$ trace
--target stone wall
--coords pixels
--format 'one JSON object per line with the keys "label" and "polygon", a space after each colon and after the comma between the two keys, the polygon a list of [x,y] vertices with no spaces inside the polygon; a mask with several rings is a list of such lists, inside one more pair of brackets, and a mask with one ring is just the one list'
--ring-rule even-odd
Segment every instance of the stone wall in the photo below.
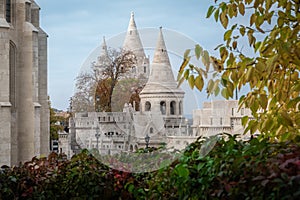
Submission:
{"label": "stone wall", "polygon": [[[49,109],[47,89],[47,36],[39,26],[39,8],[33,0],[11,0],[11,5],[8,7],[5,0],[0,0],[0,112],[0,165],[14,165],[29,160],[34,156],[42,154],[47,155],[49,152]],[[6,12],[7,8],[11,11],[9,16]]]}

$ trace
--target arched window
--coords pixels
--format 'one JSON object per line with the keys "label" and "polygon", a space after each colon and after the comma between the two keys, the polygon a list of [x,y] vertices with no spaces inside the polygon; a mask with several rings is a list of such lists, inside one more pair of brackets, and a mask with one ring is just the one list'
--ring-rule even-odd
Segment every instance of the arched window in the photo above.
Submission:
{"label": "arched window", "polygon": [[10,101],[11,103],[13,108],[15,108],[16,100],[16,48],[15,44],[11,41],[10,43],[9,56],[9,66],[10,78],[9,76],[10,84],[10,95],[9,93]]}
{"label": "arched window", "polygon": [[6,18],[6,20],[9,24],[11,21],[11,0],[6,0],[6,10],[5,14]]}
{"label": "arched window", "polygon": [[147,71],[147,69],[145,65],[144,67],[144,73],[148,72]]}
{"label": "arched window", "polygon": [[130,152],[133,152],[133,145],[130,145]]}
{"label": "arched window", "polygon": [[153,132],[153,127],[151,127],[149,133],[152,134]]}
{"label": "arched window", "polygon": [[176,113],[176,102],[174,101],[173,100],[170,104],[170,113],[171,115],[175,115]]}
{"label": "arched window", "polygon": [[167,114],[166,113],[166,102],[165,101],[161,101],[160,104],[160,110],[163,115]]}
{"label": "arched window", "polygon": [[151,111],[151,104],[148,100],[145,104],[145,111]]}

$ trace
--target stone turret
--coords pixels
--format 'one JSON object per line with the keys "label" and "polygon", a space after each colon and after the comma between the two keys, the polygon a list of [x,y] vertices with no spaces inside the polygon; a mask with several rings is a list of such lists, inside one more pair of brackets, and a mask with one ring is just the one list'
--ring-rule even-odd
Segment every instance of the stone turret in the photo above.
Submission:
{"label": "stone turret", "polygon": [[101,66],[109,64],[111,61],[110,57],[109,56],[108,50],[106,42],[105,37],[103,37],[103,41],[101,47],[101,51],[96,64],[97,66]]}
{"label": "stone turret", "polygon": [[144,50],[139,34],[134,18],[134,14],[132,11],[128,27],[127,32],[123,45],[123,49],[128,50],[133,52],[137,59],[136,67],[135,65],[133,68],[136,68],[132,71],[135,73],[137,77],[141,77],[141,76],[147,79],[149,75],[149,60],[146,56]]}
{"label": "stone turret", "polygon": [[175,115],[183,115],[183,106],[184,91],[177,87],[177,82],[175,81],[165,43],[163,35],[162,28],[160,28],[156,47],[153,60],[151,66],[151,72],[148,81],[143,89],[140,94],[142,111],[149,111],[160,112],[164,115],[168,116]]}

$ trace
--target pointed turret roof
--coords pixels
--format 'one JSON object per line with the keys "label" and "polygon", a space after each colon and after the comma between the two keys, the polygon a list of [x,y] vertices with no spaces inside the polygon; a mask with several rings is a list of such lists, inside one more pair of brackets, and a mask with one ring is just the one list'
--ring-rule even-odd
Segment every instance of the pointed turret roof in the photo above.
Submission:
{"label": "pointed turret roof", "polygon": [[134,18],[134,14],[132,11],[129,23],[127,32],[123,45],[123,49],[129,50],[133,52],[137,58],[142,58],[142,59],[146,57],[144,51],[143,47],[139,34]]}
{"label": "pointed turret roof", "polygon": [[110,62],[110,59],[108,54],[108,50],[105,38],[105,36],[103,36],[103,40],[102,42],[100,54],[98,58],[98,64],[103,64],[105,62]]}
{"label": "pointed turret roof", "polygon": [[160,27],[159,34],[153,60],[151,66],[151,72],[148,81],[145,86],[143,90],[142,89],[141,94],[169,93],[184,94],[184,91],[177,87],[177,82],[175,81],[166,47],[163,35],[162,27]]}

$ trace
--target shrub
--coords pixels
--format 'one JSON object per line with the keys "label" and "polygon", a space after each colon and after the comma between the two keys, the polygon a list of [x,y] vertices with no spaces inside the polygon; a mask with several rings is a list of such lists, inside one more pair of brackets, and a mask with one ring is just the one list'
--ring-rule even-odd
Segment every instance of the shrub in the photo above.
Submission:
{"label": "shrub", "polygon": [[271,143],[266,139],[259,139],[255,138],[248,141],[243,141],[237,140],[236,136],[227,135],[219,140],[207,156],[200,155],[209,140],[200,140],[188,146],[179,161],[168,167],[157,172],[153,178],[149,181],[149,191],[150,199],[299,199],[300,195],[300,147],[294,143]]}
{"label": "shrub", "polygon": [[[103,164],[97,154],[91,154],[86,150],[68,160],[65,155],[52,153],[46,158],[33,158],[32,160],[14,167],[2,166],[0,172],[0,199],[124,199],[300,199],[300,146],[295,142],[273,143],[266,139],[255,138],[248,141],[241,141],[235,136],[223,134],[220,138],[216,137],[205,139],[201,138],[187,147],[181,156],[169,165],[164,165],[158,171],[133,173],[128,170],[133,166],[125,165],[127,161],[137,160],[137,164],[141,162],[136,154],[134,158],[129,154],[121,154],[118,159],[109,159],[109,166]],[[157,157],[157,161],[167,158],[165,153]],[[140,150],[140,154],[150,152]]]}

